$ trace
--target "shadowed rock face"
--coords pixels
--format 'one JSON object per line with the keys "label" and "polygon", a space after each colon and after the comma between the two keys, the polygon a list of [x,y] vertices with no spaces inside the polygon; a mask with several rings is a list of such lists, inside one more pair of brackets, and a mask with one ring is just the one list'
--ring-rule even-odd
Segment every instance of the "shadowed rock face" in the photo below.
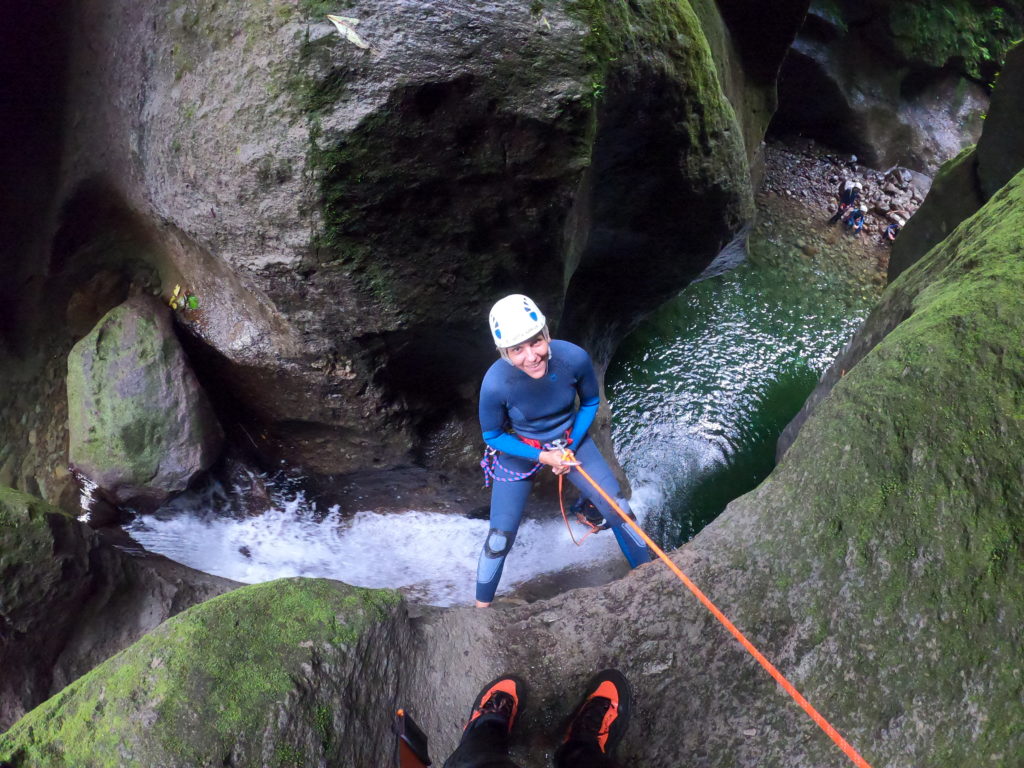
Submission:
{"label": "shadowed rock face", "polygon": [[199,573],[160,557],[127,555],[104,542],[84,525],[35,498],[6,488],[0,488],[0,666],[5,670],[0,679],[0,733],[14,721],[113,654],[125,648],[169,616],[236,586],[235,582]]}
{"label": "shadowed rock face", "polygon": [[36,710],[0,737],[0,756],[16,766],[187,766],[215,764],[223,766],[284,765],[382,765],[388,762],[394,701],[402,666],[395,657],[409,642],[408,625],[397,593],[359,589],[326,580],[292,579],[245,587],[170,619],[140,641]]}
{"label": "shadowed rock face", "polygon": [[989,100],[983,85],[990,82],[1023,19],[1015,5],[1000,11],[1000,24],[988,16],[995,11],[986,4],[965,2],[950,5],[931,2],[899,3],[876,0],[866,3],[812,3],[810,13],[785,62],[779,80],[779,109],[773,121],[773,131],[803,133],[845,152],[856,154],[863,163],[880,169],[900,165],[931,174],[945,161],[978,139]]}
{"label": "shadowed rock face", "polygon": [[0,207],[5,213],[0,219],[0,267],[5,277],[0,286],[0,353],[30,351],[34,319],[32,311],[41,294],[39,276],[43,273],[46,260],[48,219],[55,202],[64,133],[62,119],[67,80],[66,73],[71,26],[52,22],[64,12],[66,4],[56,0],[43,0],[18,9],[11,14],[0,35],[0,69],[7,74],[0,84],[0,100],[4,105],[4,118],[0,124],[0,172],[5,180],[0,197]]}
{"label": "shadowed rock face", "polygon": [[966,150],[943,166],[936,178],[933,191],[894,244],[889,270],[889,280],[893,280],[948,235],[961,222],[976,212],[986,201],[1024,166],[1024,141],[1019,118],[1024,101],[1024,45],[1018,44],[1007,54],[1005,68],[1000,74],[985,127],[976,147]]}
{"label": "shadowed rock face", "polygon": [[[165,296],[179,283],[199,297],[199,308],[178,316],[201,379],[233,437],[240,423],[263,457],[327,471],[379,468],[434,454],[429,447],[473,421],[476,380],[493,355],[483,321],[490,303],[505,292],[526,291],[540,302],[558,330],[592,347],[599,368],[636,319],[681,288],[738,235],[752,216],[750,171],[773,100],[771,80],[805,3],[775,7],[772,33],[748,50],[754,27],[731,4],[724,24],[712,3],[628,5],[363,1],[348,9],[368,50],[338,36],[315,2],[264,4],[186,0],[173,9],[115,0],[98,9],[80,5],[65,12],[76,33],[70,40],[63,101],[46,102],[54,123],[74,128],[50,139],[50,159],[62,156],[62,173],[39,182],[51,200],[30,245],[44,257],[22,271],[35,274],[34,300],[6,305],[9,317],[32,316],[40,303],[57,310],[35,319],[67,345],[135,287]],[[445,460],[460,465],[463,444],[452,446]],[[63,72],[63,58],[53,59],[52,74]]]}
{"label": "shadowed rock face", "polygon": [[1020,116],[1024,107],[1024,44],[1019,43],[1007,54],[1004,67],[997,80],[984,132],[977,145],[978,178],[984,200],[988,200],[1014,176],[1024,165],[1024,127],[1021,123]]}

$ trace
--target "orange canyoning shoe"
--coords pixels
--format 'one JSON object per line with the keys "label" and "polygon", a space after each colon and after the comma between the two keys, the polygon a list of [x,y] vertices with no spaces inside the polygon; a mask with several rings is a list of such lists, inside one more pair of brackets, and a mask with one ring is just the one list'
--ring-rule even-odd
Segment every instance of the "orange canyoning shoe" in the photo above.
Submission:
{"label": "orange canyoning shoe", "polygon": [[496,715],[502,717],[506,720],[509,734],[512,729],[521,707],[521,701],[524,695],[524,683],[517,677],[509,675],[504,675],[485,685],[474,700],[474,704],[464,730],[468,729],[473,722],[483,715]]}
{"label": "orange canyoning shoe", "polygon": [[600,672],[591,679],[582,700],[570,717],[563,742],[596,742],[603,753],[610,754],[620,742],[628,724],[631,706],[631,690],[628,682],[619,670],[610,669]]}

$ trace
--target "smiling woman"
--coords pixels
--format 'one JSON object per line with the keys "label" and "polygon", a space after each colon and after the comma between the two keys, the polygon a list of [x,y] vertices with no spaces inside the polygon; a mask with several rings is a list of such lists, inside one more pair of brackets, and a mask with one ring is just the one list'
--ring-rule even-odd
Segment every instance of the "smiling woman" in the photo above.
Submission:
{"label": "smiling woman", "polygon": [[571,469],[574,464],[563,456],[562,445],[571,445],[575,458],[628,515],[630,510],[610,469],[587,434],[599,406],[598,383],[590,358],[582,348],[563,340],[551,340],[544,315],[531,299],[518,293],[502,298],[492,309],[489,318],[492,335],[501,358],[488,369],[481,387],[479,414],[483,438],[489,447],[486,469],[493,481],[489,532],[478,563],[476,597],[478,607],[487,607],[494,597],[507,555],[514,542],[534,476],[543,464],[551,467],[554,474],[565,475],[597,507],[613,531],[625,557],[633,567],[651,560],[647,546],[629,529],[596,490]]}

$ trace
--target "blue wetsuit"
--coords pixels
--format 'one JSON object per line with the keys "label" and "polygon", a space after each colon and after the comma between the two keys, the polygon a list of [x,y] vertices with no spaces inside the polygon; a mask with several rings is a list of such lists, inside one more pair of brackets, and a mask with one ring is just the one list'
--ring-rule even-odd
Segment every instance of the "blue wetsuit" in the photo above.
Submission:
{"label": "blue wetsuit", "polygon": [[[630,509],[610,468],[587,434],[598,409],[599,393],[596,375],[587,353],[581,348],[566,341],[551,340],[547,373],[536,380],[503,359],[497,360],[485,374],[480,393],[479,414],[484,441],[498,452],[498,478],[530,472],[542,451],[519,440],[517,435],[547,443],[570,434],[573,453],[594,479],[628,515]],[[514,541],[532,484],[532,476],[518,480],[493,482],[489,533],[478,563],[476,598],[482,602],[491,602],[500,579],[505,559]],[[610,525],[623,552],[632,567],[651,560],[650,549],[578,472],[569,471],[567,477],[598,509]],[[575,410],[578,395],[581,408]]]}
{"label": "blue wetsuit", "polygon": [[864,224],[866,212],[859,208],[851,212],[847,217],[845,223],[847,228],[858,235]]}

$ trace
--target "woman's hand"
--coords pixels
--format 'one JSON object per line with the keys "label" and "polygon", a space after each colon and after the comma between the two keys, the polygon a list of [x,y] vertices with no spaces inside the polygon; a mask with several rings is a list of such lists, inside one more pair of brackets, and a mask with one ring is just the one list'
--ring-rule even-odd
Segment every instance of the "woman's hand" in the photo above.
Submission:
{"label": "woman's hand", "polygon": [[559,450],[541,451],[538,461],[543,464],[552,467],[552,471],[557,475],[562,475],[570,471],[573,466],[577,466],[579,463],[568,458],[562,458],[565,454]]}

